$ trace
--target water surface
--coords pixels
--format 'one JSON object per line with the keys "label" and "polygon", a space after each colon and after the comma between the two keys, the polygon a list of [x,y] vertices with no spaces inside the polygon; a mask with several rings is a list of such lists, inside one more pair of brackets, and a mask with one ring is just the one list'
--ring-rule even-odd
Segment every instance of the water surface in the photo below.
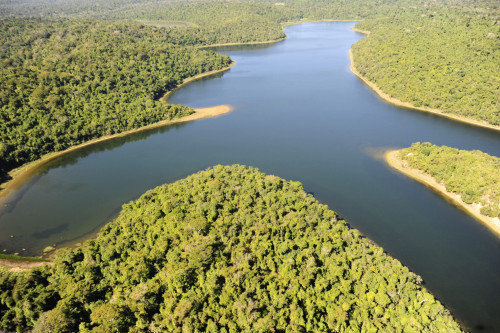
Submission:
{"label": "water surface", "polygon": [[238,62],[231,70],[217,77],[194,82],[173,94],[169,101],[196,107],[230,104],[236,109],[225,116],[157,129],[102,143],[65,156],[47,165],[23,187],[11,193],[0,207],[0,247],[10,253],[39,254],[45,246],[53,244],[60,246],[89,236],[118,213],[123,203],[136,198],[152,187],[179,179],[216,164],[242,164],[255,166],[264,172],[299,181],[321,201],[347,219],[349,223],[423,277],[428,288],[472,331],[500,332],[500,319],[497,308],[500,303],[500,241],[485,227],[427,188],[393,170],[377,157],[383,149],[405,147],[418,140],[465,149],[478,149],[500,157],[500,134],[433,115],[392,106],[383,101],[349,71],[348,50],[362,35],[350,30],[354,22],[300,24],[286,28],[288,39],[278,44],[218,49]]}

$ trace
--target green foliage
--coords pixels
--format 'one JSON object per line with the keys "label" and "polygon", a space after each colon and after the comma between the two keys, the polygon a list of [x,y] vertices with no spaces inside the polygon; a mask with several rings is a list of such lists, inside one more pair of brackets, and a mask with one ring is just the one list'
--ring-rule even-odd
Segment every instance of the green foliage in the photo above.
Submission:
{"label": "green foliage", "polygon": [[500,125],[500,78],[498,74],[498,66],[500,59],[500,28],[498,24],[499,10],[479,11],[469,11],[465,9],[431,8],[429,9],[407,9],[387,18],[363,21],[356,26],[360,29],[372,31],[370,35],[353,45],[353,54],[357,70],[369,80],[373,82],[389,95],[405,102],[409,102],[418,107],[426,107],[436,109],[496,125]]}
{"label": "green foliage", "polygon": [[280,23],[298,15],[286,7],[260,3],[248,3],[209,2],[157,8],[153,10],[144,9],[140,14],[131,14],[132,18],[143,20],[175,21],[188,22],[192,27],[179,28],[195,36],[200,43],[205,45],[231,43],[243,43],[261,41],[270,41],[284,38],[285,34]]}
{"label": "green foliage", "polygon": [[29,271],[20,273],[10,273],[0,268],[0,330],[5,331],[24,331],[28,327],[32,327],[37,320],[40,314],[55,307],[59,299],[59,297],[53,286],[49,284],[47,279],[50,275],[48,266],[40,266]]}
{"label": "green foliage", "polygon": [[4,254],[0,254],[0,260],[7,260],[11,262],[36,262],[47,261],[49,260],[45,259],[37,257],[27,257],[14,255]]}
{"label": "green foliage", "polygon": [[445,186],[447,191],[460,195],[463,201],[468,204],[480,204],[482,214],[492,217],[500,217],[500,158],[486,154],[480,151],[474,151],[460,150],[444,146],[439,147],[430,143],[415,143],[409,148],[401,150],[400,158],[408,162],[408,166],[421,171],[434,177],[437,182],[441,183]]}
{"label": "green foliage", "polygon": [[213,52],[171,45],[169,41],[176,38],[169,34],[169,30],[135,24],[116,23],[96,21],[73,21],[51,22],[18,19],[14,20],[4,20],[0,26],[0,81],[0,165],[4,172],[23,163],[37,159],[43,154],[64,149],[91,139],[132,129],[160,121],[192,114],[192,109],[159,101],[163,94],[179,85],[184,79],[201,73],[226,67],[232,61],[227,57]]}
{"label": "green foliage", "polygon": [[[44,153],[61,150],[94,138],[189,114],[192,110],[159,102],[158,98],[188,77],[228,65],[230,60],[226,57],[179,46],[191,46],[276,40],[284,37],[282,24],[307,20],[338,19],[363,19],[358,28],[372,31],[371,35],[353,46],[357,70],[392,96],[415,105],[434,108],[500,125],[498,98],[500,83],[497,73],[499,28],[497,5],[491,1],[437,1],[428,6],[413,0],[354,0],[349,2],[328,0],[251,1],[163,1],[156,0],[96,1],[31,1],[19,2],[0,4],[0,17],[37,16],[47,18],[72,18],[67,21],[53,21],[2,19],[0,30],[0,179],[10,169],[38,158]],[[108,19],[127,19],[130,23],[116,23]],[[100,21],[82,20],[82,17],[104,19]],[[130,19],[158,26],[131,23]]]}
{"label": "green foliage", "polygon": [[[422,287],[420,278],[346,225],[335,213],[304,192],[301,184],[261,173],[256,169],[236,166],[217,166],[184,179],[149,191],[136,201],[126,204],[118,217],[102,229],[97,239],[88,241],[80,248],[59,252],[51,269],[53,273],[43,280],[49,290],[55,289],[61,301],[36,313],[40,318],[34,326],[34,332],[76,330],[105,332],[114,331],[228,332],[233,331],[261,332],[268,331],[407,331],[448,332],[459,331],[459,327],[442,305]],[[4,309],[0,329],[9,329],[13,323]],[[31,328],[33,324],[20,315],[23,330]],[[9,307],[10,311],[17,311],[23,299]],[[9,292],[0,298],[1,305],[9,301]]]}

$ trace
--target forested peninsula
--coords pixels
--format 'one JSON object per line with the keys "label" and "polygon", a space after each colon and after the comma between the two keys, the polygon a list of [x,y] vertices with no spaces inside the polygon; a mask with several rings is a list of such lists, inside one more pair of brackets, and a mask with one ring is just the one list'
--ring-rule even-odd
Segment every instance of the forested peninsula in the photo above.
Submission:
{"label": "forested peninsula", "polygon": [[189,77],[229,66],[230,59],[211,51],[202,51],[199,47],[216,44],[278,41],[285,37],[283,26],[293,23],[323,20],[358,20],[357,28],[373,33],[354,45],[352,50],[356,71],[390,97],[412,106],[438,111],[498,128],[500,83],[498,73],[499,47],[498,9],[494,1],[438,1],[424,5],[414,0],[391,0],[381,3],[370,0],[358,0],[347,3],[328,0],[292,0],[280,2],[264,1],[258,2],[129,0],[125,1],[35,1],[29,0],[21,3],[9,2],[0,5],[0,179],[6,180],[8,171],[51,152],[60,151],[96,138],[137,128],[154,123],[191,114],[193,109],[163,103],[159,98]]}
{"label": "forested peninsula", "polygon": [[45,265],[23,272],[14,273],[3,270],[0,275],[0,330],[44,332],[90,331],[97,332],[124,331],[134,332],[187,331],[199,332],[327,331],[358,332],[362,331],[457,332],[461,330],[448,311],[422,285],[422,280],[354,230],[350,230],[336,214],[304,191],[300,183],[287,181],[240,165],[226,166],[219,165],[176,182],[150,190],[137,200],[124,205],[118,217],[102,229],[96,239],[87,241],[77,249],[63,249],[58,252],[52,266]]}
{"label": "forested peninsula", "polygon": [[424,11],[417,9],[408,9],[391,18],[369,19],[359,22],[355,28],[372,33],[352,46],[353,62],[354,68],[359,74],[382,92],[383,98],[400,105],[447,116],[477,125],[500,130],[500,79],[498,68],[500,57],[500,49],[498,45],[500,34],[498,25],[499,11],[492,8],[481,11],[470,9],[448,9],[443,8]]}
{"label": "forested peninsula", "polygon": [[142,25],[88,20],[44,21],[29,19],[3,19],[0,34],[0,57],[3,65],[0,69],[0,100],[1,110],[0,133],[0,173],[5,178],[8,171],[25,163],[39,159],[44,154],[62,150],[95,139],[190,115],[195,110],[183,106],[168,104],[160,100],[164,94],[180,85],[185,79],[209,72],[227,68],[231,63],[229,57],[213,52],[190,47],[174,45],[171,41],[177,33]]}
{"label": "forested peninsula", "polygon": [[387,152],[386,157],[390,165],[407,175],[421,182],[454,202],[486,225],[500,237],[500,158],[492,156],[480,151],[473,151],[461,150],[445,146],[440,147],[427,142],[425,143],[416,143],[408,148]]}

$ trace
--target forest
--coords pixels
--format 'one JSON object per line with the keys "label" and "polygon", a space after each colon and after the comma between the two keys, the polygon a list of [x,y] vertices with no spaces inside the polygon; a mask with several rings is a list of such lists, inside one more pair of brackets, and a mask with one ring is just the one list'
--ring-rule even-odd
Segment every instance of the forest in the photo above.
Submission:
{"label": "forest", "polygon": [[[334,212],[304,192],[301,184],[261,173],[256,169],[238,166],[218,166],[152,190],[124,206],[119,216],[102,229],[98,237],[77,248],[58,250],[52,264],[16,273],[0,267],[0,331],[64,332],[169,331],[248,332],[362,331],[455,332],[461,329],[448,310],[425,289],[422,279],[353,229]],[[0,183],[10,170],[51,152],[59,151],[99,137],[190,114],[193,109],[164,102],[160,98],[191,76],[228,67],[232,59],[202,47],[213,44],[276,41],[285,37],[283,27],[292,23],[321,20],[358,20],[357,27],[372,33],[353,46],[355,65],[362,74],[392,96],[415,105],[429,107],[499,125],[499,8],[495,1],[466,1],[366,0],[340,1],[324,0],[244,1],[150,0],[27,0],[0,2]],[[484,215],[500,217],[499,161],[496,157],[423,143],[414,145],[401,156],[413,166],[430,174],[471,203],[481,203]]]}
{"label": "forest", "polygon": [[447,191],[460,195],[461,199],[468,204],[481,204],[481,214],[491,217],[500,217],[500,158],[492,156],[477,150],[474,151],[462,150],[445,146],[437,146],[428,142],[422,143],[418,142],[400,152],[400,158],[408,163],[409,167],[419,170],[431,176],[439,183],[445,185]]}
{"label": "forest", "polygon": [[158,28],[141,25],[89,20],[42,21],[37,19],[6,19],[0,26],[0,141],[0,175],[24,163],[38,159],[42,155],[50,152],[59,151],[95,138],[125,131],[160,121],[191,114],[194,110],[178,105],[171,105],[159,100],[166,92],[175,88],[185,79],[202,73],[227,67],[232,62],[229,58],[214,52],[174,45],[179,36],[175,33],[169,34],[166,28]]}
{"label": "forest", "polygon": [[429,10],[407,10],[389,18],[362,21],[355,26],[362,30],[372,31],[370,35],[353,45],[353,54],[356,68],[364,77],[373,82],[390,96],[417,106],[436,109],[496,125],[500,125],[500,78],[498,74],[498,65],[500,61],[500,28],[498,21],[500,11],[486,11],[482,12],[433,8]]}
{"label": "forest", "polygon": [[118,331],[141,332],[187,332],[303,332],[307,331],[358,332],[397,331],[412,332],[457,332],[461,329],[445,308],[422,285],[422,279],[348,226],[337,214],[305,192],[299,182],[287,181],[242,165],[224,166],[219,165],[170,184],[165,184],[147,192],[137,200],[124,205],[118,217],[102,229],[96,239],[88,240],[80,248],[59,250],[52,266],[46,265],[20,273],[4,272],[0,273],[0,330],[44,332],[109,332]]}
{"label": "forest", "polygon": [[318,1],[292,0],[282,2],[262,1],[162,1],[158,0],[96,1],[40,1],[26,0],[21,2],[5,2],[0,5],[0,179],[6,180],[8,171],[47,153],[62,150],[97,137],[120,132],[191,113],[192,109],[162,103],[159,98],[188,77],[227,66],[231,60],[214,52],[199,50],[200,46],[225,43],[243,43],[279,40],[285,37],[283,26],[292,23],[327,19],[360,20],[357,28],[373,32],[353,46],[354,62],[359,72],[391,96],[414,105],[434,108],[496,125],[500,124],[499,100],[500,84],[498,73],[500,27],[498,23],[499,8],[494,1],[438,1],[425,5],[413,0],[357,0],[348,2],[325,0]]}

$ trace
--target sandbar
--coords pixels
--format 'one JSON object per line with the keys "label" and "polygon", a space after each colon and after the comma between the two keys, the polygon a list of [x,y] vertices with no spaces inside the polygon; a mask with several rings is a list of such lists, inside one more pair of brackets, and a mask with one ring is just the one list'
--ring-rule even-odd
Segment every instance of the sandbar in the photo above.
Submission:
{"label": "sandbar", "polygon": [[1,266],[5,267],[8,271],[13,272],[21,272],[36,267],[47,264],[48,265],[52,265],[52,262],[48,261],[41,260],[39,261],[20,261],[16,260],[0,259],[0,266]]}

